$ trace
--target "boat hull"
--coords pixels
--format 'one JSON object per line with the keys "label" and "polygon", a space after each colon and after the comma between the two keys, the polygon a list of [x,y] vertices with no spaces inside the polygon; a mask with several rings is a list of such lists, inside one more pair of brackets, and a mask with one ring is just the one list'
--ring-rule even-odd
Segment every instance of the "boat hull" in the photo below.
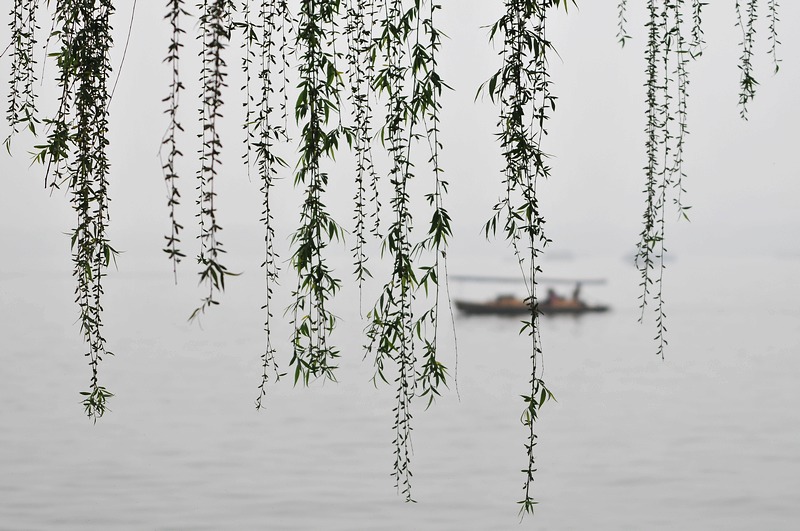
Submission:
{"label": "boat hull", "polygon": [[[487,303],[483,303],[455,300],[456,308],[464,314],[473,315],[491,315],[512,316],[530,314],[530,306],[520,301],[518,304],[500,304],[493,302]],[[608,311],[610,307],[601,305],[593,306],[586,305],[564,306],[552,305],[544,303],[539,303],[539,312],[545,315],[580,315],[586,313],[599,313]]]}

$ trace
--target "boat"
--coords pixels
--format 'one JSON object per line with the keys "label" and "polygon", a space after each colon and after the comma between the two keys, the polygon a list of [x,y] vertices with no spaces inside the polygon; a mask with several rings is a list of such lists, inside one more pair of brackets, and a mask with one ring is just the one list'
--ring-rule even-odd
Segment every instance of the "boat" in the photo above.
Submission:
{"label": "boat", "polygon": [[[529,302],[512,295],[500,295],[494,301],[478,302],[455,300],[456,308],[463,313],[473,315],[516,315],[529,314],[531,310]],[[548,297],[548,299],[539,301],[538,306],[539,312],[545,315],[567,314],[578,315],[589,313],[606,312],[610,308],[605,305],[589,305],[580,300],[557,297]]]}

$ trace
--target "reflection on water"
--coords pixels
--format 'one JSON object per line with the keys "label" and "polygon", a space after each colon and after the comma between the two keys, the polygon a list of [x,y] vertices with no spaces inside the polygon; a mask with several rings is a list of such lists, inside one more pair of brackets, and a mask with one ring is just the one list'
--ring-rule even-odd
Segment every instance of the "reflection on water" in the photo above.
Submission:
{"label": "reflection on water", "polygon": [[[428,411],[416,410],[414,437],[414,504],[403,504],[391,482],[391,390],[371,388],[369,361],[362,363],[357,310],[345,311],[337,338],[345,353],[339,384],[294,389],[288,380],[273,387],[266,412],[254,412],[261,343],[258,280],[244,278],[230,290],[226,308],[206,320],[201,331],[183,322],[195,294],[170,288],[169,275],[112,276],[108,289],[108,334],[118,355],[102,367],[107,386],[116,394],[109,415],[93,426],[82,416],[78,395],[89,373],[80,359],[81,346],[72,316],[69,276],[24,277],[0,283],[2,340],[0,384],[0,528],[9,529],[454,529],[518,529],[515,502],[521,497],[524,431],[518,420],[526,381],[527,345],[515,319],[456,317],[460,402],[452,391]],[[671,270],[668,301],[670,344],[665,362],[653,356],[652,329],[636,324],[636,273],[614,261],[597,267],[608,272],[610,285],[591,294],[610,303],[615,311],[581,318],[548,318],[544,332],[545,378],[559,401],[545,406],[539,428],[537,495],[541,503],[531,524],[538,529],[768,529],[793,529],[800,515],[800,419],[798,390],[800,335],[797,282],[789,280],[799,264],[789,261],[727,264],[725,269],[682,261]],[[755,267],[772,273],[757,286],[743,286],[734,280]]]}

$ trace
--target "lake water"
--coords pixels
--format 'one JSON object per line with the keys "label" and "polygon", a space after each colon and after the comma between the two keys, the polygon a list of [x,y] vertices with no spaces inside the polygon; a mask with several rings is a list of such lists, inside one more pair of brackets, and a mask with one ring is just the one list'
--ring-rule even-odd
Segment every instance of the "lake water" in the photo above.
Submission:
{"label": "lake water", "polygon": [[[256,273],[233,281],[221,309],[204,320],[202,330],[184,320],[198,296],[188,275],[176,289],[166,268],[160,273],[112,273],[107,282],[107,334],[116,355],[101,366],[103,382],[115,394],[109,414],[93,426],[82,414],[79,400],[89,375],[75,322],[70,273],[4,275],[0,285],[0,529],[266,529],[393,530],[397,529],[680,530],[796,529],[800,518],[800,293],[799,259],[681,260],[671,264],[666,278],[669,342],[665,361],[654,355],[653,326],[637,324],[636,271],[621,259],[596,259],[589,268],[610,280],[605,286],[584,287],[585,299],[612,304],[610,314],[544,319],[545,379],[559,400],[542,409],[535,490],[540,506],[520,527],[515,502],[522,497],[525,432],[518,420],[527,381],[527,344],[515,319],[456,317],[459,399],[454,388],[426,412],[417,401],[413,438],[413,494],[418,504],[404,504],[392,481],[392,389],[371,387],[369,362],[361,362],[361,325],[355,305],[345,306],[335,340],[345,353],[338,383],[294,388],[288,378],[272,388],[266,411],[254,411],[261,349],[260,282]],[[488,298],[509,287],[451,284],[453,297]],[[550,263],[546,269],[553,277],[586,272],[587,263]],[[441,345],[446,363],[454,365],[451,333]],[[286,343],[278,341],[283,368],[288,362]],[[289,336],[285,326],[275,326],[276,339]]]}

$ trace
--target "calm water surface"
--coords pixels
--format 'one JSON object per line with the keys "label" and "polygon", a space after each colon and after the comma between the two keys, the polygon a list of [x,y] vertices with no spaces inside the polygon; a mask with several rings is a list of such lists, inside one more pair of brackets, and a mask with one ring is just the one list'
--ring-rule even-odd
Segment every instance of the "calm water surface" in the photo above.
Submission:
{"label": "calm water surface", "polygon": [[[610,279],[608,285],[584,289],[586,299],[612,304],[614,312],[580,318],[551,318],[544,321],[545,378],[559,400],[542,410],[536,491],[540,503],[536,515],[519,525],[514,502],[521,498],[524,431],[518,420],[527,379],[526,340],[517,336],[518,323],[513,319],[457,317],[459,398],[451,391],[428,411],[415,410],[413,492],[418,504],[403,504],[392,485],[392,390],[370,386],[371,366],[361,358],[357,305],[343,306],[337,340],[344,353],[339,383],[293,388],[288,378],[272,388],[266,412],[253,409],[260,372],[260,283],[256,274],[236,280],[220,312],[205,319],[202,330],[184,320],[197,296],[188,280],[175,289],[168,274],[114,274],[108,279],[107,332],[116,355],[101,366],[106,386],[115,393],[110,414],[94,426],[82,416],[78,394],[88,378],[73,308],[70,274],[6,276],[0,283],[0,529],[471,529],[630,530],[649,529],[796,529],[800,518],[800,301],[799,260],[677,261],[667,275],[669,344],[666,361],[654,356],[653,327],[636,324],[636,272],[620,260],[598,260],[591,269]],[[453,297],[491,297],[503,287],[466,287],[453,283]],[[450,338],[442,348],[451,368],[454,364]],[[280,358],[285,368],[288,359],[284,343]],[[287,338],[288,330],[278,327],[275,335]]]}

